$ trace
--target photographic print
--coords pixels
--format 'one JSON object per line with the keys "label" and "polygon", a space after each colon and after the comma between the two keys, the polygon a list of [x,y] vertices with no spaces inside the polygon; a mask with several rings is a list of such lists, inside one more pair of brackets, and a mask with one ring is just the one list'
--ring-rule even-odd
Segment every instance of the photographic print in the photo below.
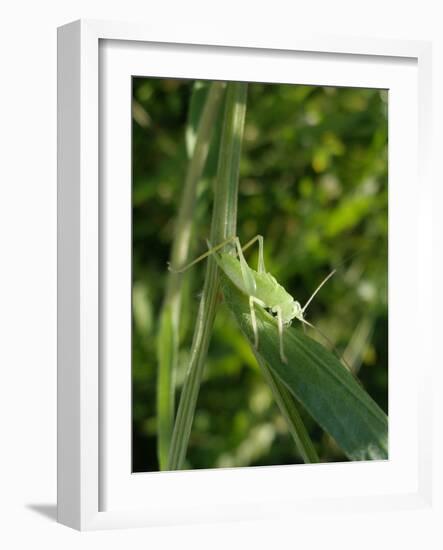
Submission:
{"label": "photographic print", "polygon": [[388,90],[290,84],[230,82],[134,77],[132,81],[132,461],[134,472],[244,467],[388,459]]}

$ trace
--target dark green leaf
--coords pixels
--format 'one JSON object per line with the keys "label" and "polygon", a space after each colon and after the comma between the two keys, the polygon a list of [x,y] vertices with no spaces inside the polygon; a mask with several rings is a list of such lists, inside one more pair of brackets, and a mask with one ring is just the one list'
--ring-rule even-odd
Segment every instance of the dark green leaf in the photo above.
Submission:
{"label": "dark green leaf", "polygon": [[[344,367],[332,353],[294,327],[284,328],[284,349],[289,363],[283,363],[280,358],[277,325],[273,317],[257,305],[256,309],[259,339],[258,353],[267,363],[271,369],[326,432],[330,434],[351,460],[388,459],[388,418],[352,374]],[[223,277],[224,294],[227,304],[235,316],[242,330],[252,345],[254,340],[247,297],[238,290],[227,278]]]}

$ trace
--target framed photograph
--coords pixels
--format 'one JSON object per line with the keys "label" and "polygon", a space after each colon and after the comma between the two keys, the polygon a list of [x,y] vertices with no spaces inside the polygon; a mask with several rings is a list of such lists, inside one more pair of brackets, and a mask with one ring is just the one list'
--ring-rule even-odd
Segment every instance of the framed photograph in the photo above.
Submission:
{"label": "framed photograph", "polygon": [[157,35],[142,26],[81,20],[59,28],[58,86],[58,234],[58,521],[80,530],[281,517],[333,508],[336,512],[423,508],[431,505],[431,462],[429,362],[417,362],[426,347],[426,282],[421,265],[424,241],[429,238],[427,159],[431,117],[429,92],[431,53],[429,43],[306,36],[270,41],[207,42],[175,33]]}

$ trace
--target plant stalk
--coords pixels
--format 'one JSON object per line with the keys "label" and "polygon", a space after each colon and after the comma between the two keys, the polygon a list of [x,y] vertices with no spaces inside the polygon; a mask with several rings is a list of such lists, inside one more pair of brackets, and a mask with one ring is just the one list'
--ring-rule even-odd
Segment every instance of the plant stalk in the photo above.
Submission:
{"label": "plant stalk", "polygon": [[[158,454],[159,465],[161,470],[166,469],[173,426],[174,414],[175,373],[179,346],[179,326],[183,280],[182,273],[169,272],[166,287],[166,292],[160,318],[157,352],[158,362],[157,393],[157,412]],[[171,250],[170,261],[171,265],[180,266],[184,264],[188,258],[193,222],[198,183],[202,175],[207,158],[213,128],[223,97],[225,82],[213,82],[210,87],[197,129],[195,147],[187,169],[181,201],[175,226],[175,234]]]}
{"label": "plant stalk", "polygon": [[[214,195],[214,201],[210,237],[211,242],[216,244],[236,234],[238,184],[239,166],[246,108],[247,84],[232,82],[227,85],[222,136],[220,146],[220,153]],[[196,405],[216,311],[219,289],[218,266],[211,256],[207,262],[204,286],[195,328],[188,369],[180,399],[177,415],[173,430],[168,463],[168,470],[177,470],[183,467],[192,426]]]}

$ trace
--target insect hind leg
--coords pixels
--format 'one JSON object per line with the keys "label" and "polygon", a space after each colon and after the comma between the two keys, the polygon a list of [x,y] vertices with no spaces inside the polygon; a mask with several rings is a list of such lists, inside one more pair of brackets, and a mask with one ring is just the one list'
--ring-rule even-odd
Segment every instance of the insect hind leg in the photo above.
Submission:
{"label": "insect hind leg", "polygon": [[213,247],[210,246],[209,241],[208,244],[210,247],[208,251],[198,257],[194,260],[188,264],[178,269],[175,268],[170,265],[168,267],[169,271],[176,273],[181,273],[187,271],[188,269],[204,259],[210,256],[228,244],[231,243],[237,239],[238,241],[238,237],[234,236],[227,239],[221,243]]}
{"label": "insect hind leg", "polygon": [[258,255],[258,264],[257,271],[260,273],[265,273],[266,271],[264,261],[264,257],[263,246],[264,240],[262,235],[258,234],[249,241],[242,247],[242,251],[244,251],[258,241],[258,248],[259,246]]}
{"label": "insect hind leg", "polygon": [[235,237],[234,241],[236,248],[239,261],[242,275],[243,283],[247,292],[251,296],[255,295],[256,290],[256,282],[251,270],[248,265],[244,257],[241,245],[238,237]]}

